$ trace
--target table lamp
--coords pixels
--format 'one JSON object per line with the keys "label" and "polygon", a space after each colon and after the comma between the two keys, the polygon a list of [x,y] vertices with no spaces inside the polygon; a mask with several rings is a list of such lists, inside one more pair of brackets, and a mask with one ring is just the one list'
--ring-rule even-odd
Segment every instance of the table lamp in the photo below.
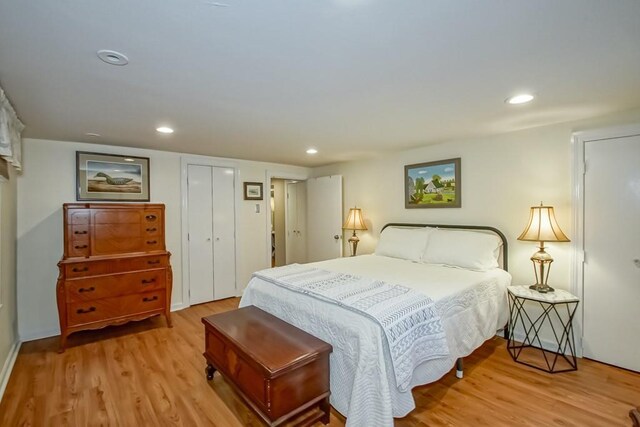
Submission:
{"label": "table lamp", "polygon": [[531,207],[529,222],[527,226],[518,239],[524,241],[539,241],[539,251],[533,254],[531,258],[533,265],[536,278],[536,284],[529,287],[541,293],[553,292],[555,290],[547,284],[551,264],[554,259],[545,251],[544,242],[570,242],[569,238],[564,234],[557,223],[554,212],[553,206],[544,206],[541,201],[540,206]]}
{"label": "table lamp", "polygon": [[348,240],[350,244],[351,256],[355,256],[356,254],[359,238],[356,234],[356,230],[368,230],[365,224],[362,216],[362,212],[360,208],[354,207],[355,208],[350,208],[348,216],[343,226],[343,229],[348,230],[353,230],[353,234]]}

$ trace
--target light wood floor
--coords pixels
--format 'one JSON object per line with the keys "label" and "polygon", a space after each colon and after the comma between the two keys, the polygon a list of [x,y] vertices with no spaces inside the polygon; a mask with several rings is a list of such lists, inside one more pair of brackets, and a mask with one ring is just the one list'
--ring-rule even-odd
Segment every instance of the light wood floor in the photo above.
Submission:
{"label": "light wood floor", "polygon": [[[173,314],[174,329],[165,328],[164,319],[158,318],[95,332],[85,332],[71,335],[67,352],[58,355],[56,338],[25,343],[22,347],[0,407],[0,426],[84,426],[97,425],[152,426],[176,425],[193,426],[261,426],[260,421],[235,395],[219,374],[208,384],[204,373],[202,316],[236,308],[238,299],[231,299],[193,307]],[[640,404],[640,375],[591,361],[581,360],[577,372],[550,375],[512,362],[506,351],[504,339],[496,338],[486,343],[465,361],[465,379],[457,380],[452,372],[439,382],[414,389],[417,407],[410,415],[395,422],[399,426],[630,426],[629,409]],[[344,418],[332,411],[331,426],[344,426]]]}

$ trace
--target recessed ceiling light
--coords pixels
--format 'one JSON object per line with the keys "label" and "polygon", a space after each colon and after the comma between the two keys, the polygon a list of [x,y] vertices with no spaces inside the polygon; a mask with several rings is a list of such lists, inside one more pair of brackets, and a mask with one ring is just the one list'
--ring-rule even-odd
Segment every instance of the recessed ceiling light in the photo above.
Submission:
{"label": "recessed ceiling light", "polygon": [[309,154],[314,154],[318,153],[318,150],[314,148],[310,148],[306,150],[306,153]]}
{"label": "recessed ceiling light", "polygon": [[509,104],[520,104],[527,103],[533,100],[534,96],[530,94],[520,94],[513,96],[506,99],[505,102]]}
{"label": "recessed ceiling light", "polygon": [[111,65],[123,66],[128,64],[129,60],[128,60],[127,56],[119,52],[111,50],[99,50],[96,55],[104,62]]}
{"label": "recessed ceiling light", "polygon": [[101,136],[100,134],[91,132],[85,133],[86,136],[92,137],[96,137],[96,138]]}
{"label": "recessed ceiling light", "polygon": [[165,134],[171,134],[175,131],[173,129],[168,127],[163,126],[161,127],[156,128],[157,132]]}
{"label": "recessed ceiling light", "polygon": [[127,162],[134,162],[135,160],[131,158],[124,158],[123,160]]}

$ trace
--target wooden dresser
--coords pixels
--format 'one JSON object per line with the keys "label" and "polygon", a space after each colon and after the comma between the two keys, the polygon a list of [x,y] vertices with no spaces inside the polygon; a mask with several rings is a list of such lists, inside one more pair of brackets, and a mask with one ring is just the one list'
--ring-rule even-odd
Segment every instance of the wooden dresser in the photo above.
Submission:
{"label": "wooden dresser", "polygon": [[64,351],[68,334],[82,330],[95,329],[161,314],[165,315],[169,327],[171,327],[170,312],[172,281],[172,272],[170,264],[170,253],[166,251],[164,233],[164,204],[118,204],[77,203],[63,205],[64,235],[64,256],[58,264],[57,301],[61,333],[60,352]]}

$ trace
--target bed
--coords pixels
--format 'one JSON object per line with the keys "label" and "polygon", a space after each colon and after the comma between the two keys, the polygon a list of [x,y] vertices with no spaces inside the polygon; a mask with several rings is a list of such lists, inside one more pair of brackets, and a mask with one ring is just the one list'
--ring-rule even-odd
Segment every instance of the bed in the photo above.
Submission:
{"label": "bed", "polygon": [[[332,344],[334,350],[330,358],[332,406],[347,418],[347,426],[392,426],[393,418],[403,417],[416,407],[411,391],[413,387],[436,381],[449,372],[456,365],[456,361],[470,354],[506,324],[508,317],[506,287],[510,285],[511,277],[507,271],[507,241],[500,231],[491,227],[414,224],[386,224],[375,254],[336,259],[297,266],[282,267],[255,273],[241,298],[240,307],[254,305]],[[284,274],[287,268],[360,278],[403,288],[432,302],[432,310],[438,316],[448,354],[435,354],[412,367],[406,383],[401,388],[397,374],[399,370],[390,352],[390,342],[381,325],[371,318],[333,301],[286,286],[270,277],[279,271]]]}

